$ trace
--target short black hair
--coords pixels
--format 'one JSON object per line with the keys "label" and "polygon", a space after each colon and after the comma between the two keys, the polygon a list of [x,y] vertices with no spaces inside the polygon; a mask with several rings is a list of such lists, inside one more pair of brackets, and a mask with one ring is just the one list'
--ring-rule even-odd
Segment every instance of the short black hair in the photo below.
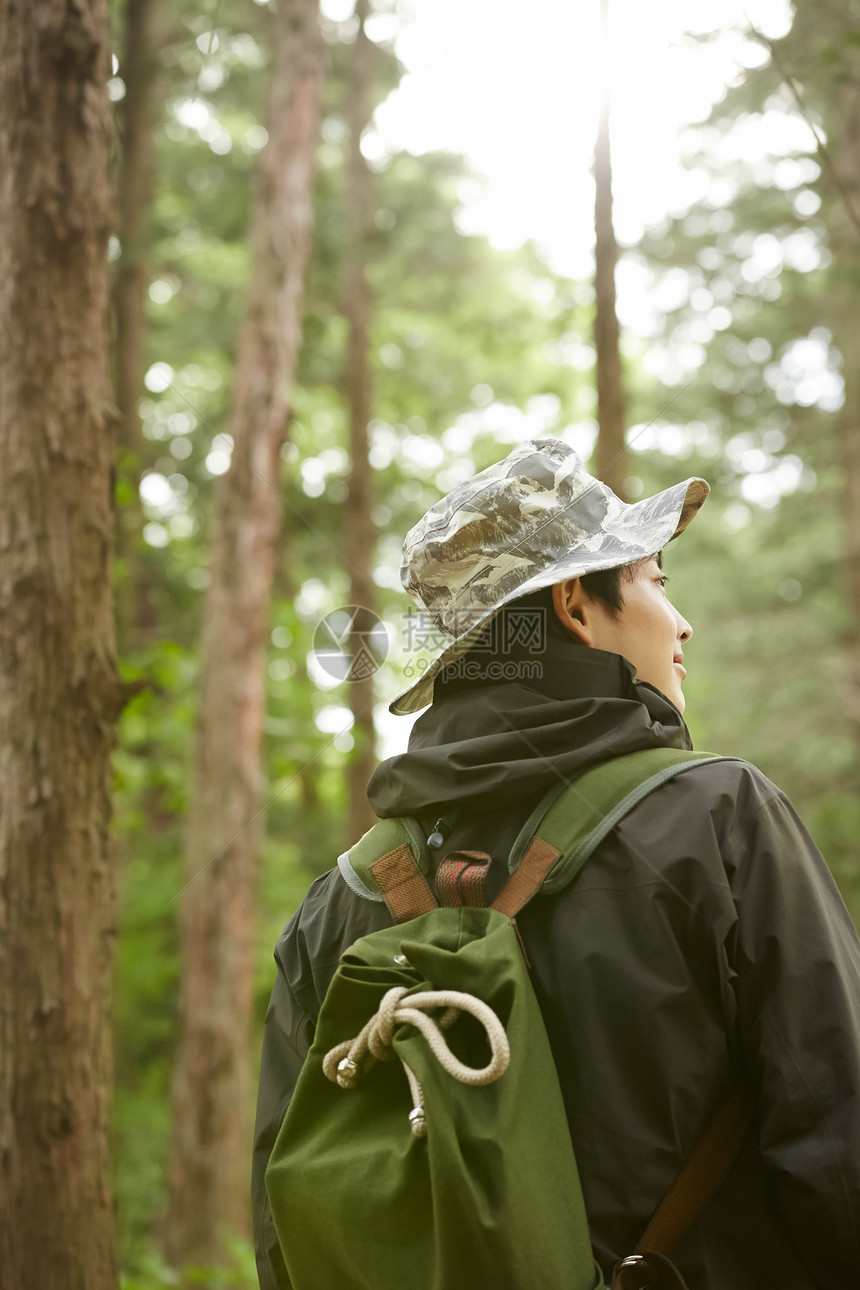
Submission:
{"label": "short black hair", "polygon": [[[633,581],[637,569],[652,558],[662,570],[662,550],[654,555],[612,568],[582,575],[581,582],[584,590],[591,600],[601,603],[609,612],[612,617],[616,618],[620,615],[623,605],[623,584]],[[552,584],[509,603],[529,608],[543,608],[554,614]]]}

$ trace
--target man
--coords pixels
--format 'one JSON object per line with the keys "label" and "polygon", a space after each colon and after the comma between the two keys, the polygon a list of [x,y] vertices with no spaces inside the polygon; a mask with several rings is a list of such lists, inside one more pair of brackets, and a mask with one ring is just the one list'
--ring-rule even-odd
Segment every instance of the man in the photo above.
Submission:
{"label": "man", "polygon": [[[596,1252],[605,1273],[632,1248],[729,1091],[742,1082],[755,1101],[752,1127],[728,1179],[672,1255],[692,1290],[855,1290],[860,1278],[860,942],[825,864],[784,795],[756,769],[741,761],[720,761],[688,771],[641,801],[607,836],[574,882],[557,896],[536,897],[517,918],[556,1061]],[[471,848],[491,854],[490,900],[501,886],[508,856],[522,824],[549,787],[591,765],[639,748],[692,746],[683,718],[684,651],[693,629],[666,597],[661,549],[687,527],[708,494],[706,482],[694,478],[630,506],[586,473],[577,455],[559,440],[527,441],[435,505],[406,538],[402,576],[406,590],[442,633],[443,648],[390,709],[403,714],[431,705],[414,725],[407,752],[380,765],[369,783],[369,799],[380,817],[409,815],[444,838],[436,856]],[[390,921],[384,906],[359,900],[334,870],[315,882],[275,950],[278,974],[266,1023],[257,1124],[254,1182],[255,1235],[262,1290],[288,1285],[264,1193],[264,1169],[313,1033],[315,1017],[341,952],[356,938]],[[544,613],[546,630],[536,644],[533,616]]]}

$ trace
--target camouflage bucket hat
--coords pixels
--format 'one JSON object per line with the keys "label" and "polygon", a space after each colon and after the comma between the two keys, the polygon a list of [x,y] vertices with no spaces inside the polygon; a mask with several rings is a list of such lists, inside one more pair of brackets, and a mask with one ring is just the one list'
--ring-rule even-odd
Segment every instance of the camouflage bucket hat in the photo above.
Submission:
{"label": "camouflage bucket hat", "polygon": [[400,582],[446,642],[414,682],[394,698],[388,710],[398,716],[416,712],[433,701],[434,680],[440,669],[464,655],[493,617],[510,601],[565,579],[622,565],[654,555],[689,525],[709,493],[709,484],[696,476],[639,502],[627,504],[586,471],[580,456],[563,441],[535,438],[517,445],[506,458],[462,483],[433,506],[405,537]]}

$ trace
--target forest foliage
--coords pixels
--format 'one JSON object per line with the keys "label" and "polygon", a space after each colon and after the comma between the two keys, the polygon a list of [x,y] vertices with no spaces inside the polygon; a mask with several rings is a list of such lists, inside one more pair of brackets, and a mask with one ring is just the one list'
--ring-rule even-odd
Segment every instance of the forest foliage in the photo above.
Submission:
{"label": "forest foliage", "polygon": [[[860,915],[858,759],[860,720],[851,696],[852,611],[846,587],[841,419],[845,417],[843,367],[860,261],[844,206],[779,71],[771,60],[745,75],[682,142],[685,160],[703,173],[701,200],[621,254],[652,285],[656,316],[651,335],[622,335],[628,406],[631,499],[700,473],[714,490],[699,521],[666,560],[674,600],[692,622],[687,716],[696,746],[749,758],[789,793],[830,865],[856,920]],[[156,1256],[163,1213],[178,992],[177,904],[182,884],[182,831],[192,761],[202,603],[208,577],[207,529],[214,480],[229,468],[231,443],[224,431],[248,265],[247,232],[255,157],[266,141],[262,128],[272,15],[266,5],[222,0],[211,17],[182,0],[164,18],[158,63],[155,189],[147,230],[147,357],[140,453],[123,452],[118,479],[119,526],[133,535],[116,566],[122,675],[147,684],[120,717],[113,838],[122,872],[122,914],[116,986],[116,1188],[126,1286],[161,1284],[168,1275]],[[402,155],[373,159],[373,235],[368,246],[374,403],[370,433],[377,540],[375,579],[382,618],[400,633],[408,606],[397,577],[402,536],[441,493],[498,458],[528,434],[560,436],[589,454],[595,434],[591,283],[563,280],[531,245],[504,252],[458,226],[466,162],[452,154]],[[323,19],[329,62],[314,209],[314,239],[300,362],[282,463],[283,531],[270,623],[265,728],[265,838],[257,936],[257,1021],[261,1026],[272,980],[272,947],[310,882],[347,844],[345,769],[351,746],[346,695],[309,661],[318,621],[347,598],[341,524],[349,464],[342,270],[346,227],[344,98],[354,26]],[[841,8],[800,15],[779,49],[804,92],[808,112],[837,158],[843,86],[856,79],[860,47]],[[396,737],[384,706],[401,686],[394,652],[377,676],[381,751]],[[379,41],[375,71],[378,102],[396,85],[400,72],[391,44]],[[770,153],[748,163],[742,140],[757,129],[774,140]],[[237,1246],[236,1269],[222,1284],[254,1285],[248,1250]],[[123,92],[119,11],[112,97],[120,110]]]}

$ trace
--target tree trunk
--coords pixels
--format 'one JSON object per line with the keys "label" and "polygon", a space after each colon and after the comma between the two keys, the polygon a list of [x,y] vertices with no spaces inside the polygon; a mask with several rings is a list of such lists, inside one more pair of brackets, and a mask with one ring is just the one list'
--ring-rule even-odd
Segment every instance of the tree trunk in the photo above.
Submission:
{"label": "tree trunk", "polygon": [[355,742],[348,765],[348,836],[353,842],[375,823],[375,815],[367,799],[366,788],[376,764],[373,707],[374,692],[372,655],[367,650],[367,634],[374,626],[375,593],[372,578],[374,531],[372,519],[372,472],[369,460],[368,428],[372,401],[372,382],[368,356],[368,335],[371,307],[366,261],[371,198],[371,175],[360,147],[361,137],[371,118],[371,86],[373,47],[363,27],[368,11],[367,0],[359,0],[356,11],[360,26],[352,51],[349,87],[349,120],[350,132],[347,193],[349,236],[346,257],[345,312],[349,327],[347,386],[349,413],[351,466],[344,515],[344,536],[350,574],[350,604],[359,608],[349,640],[352,661],[348,702],[354,717],[353,734]]}
{"label": "tree trunk", "polygon": [[142,436],[138,407],[146,366],[147,229],[151,205],[155,163],[154,134],[157,115],[154,94],[157,63],[160,0],[126,0],[122,59],[119,71],[127,90],[120,109],[121,155],[118,189],[118,237],[121,249],[112,292],[115,330],[115,391],[119,414],[119,474],[135,496],[135,504],[118,511],[117,553],[122,589],[118,606],[118,633],[121,653],[134,646],[137,626],[154,626],[147,582],[140,577],[137,558],[143,524],[138,494],[141,471]]}
{"label": "tree trunk", "polygon": [[[860,248],[856,226],[834,193],[832,198],[835,226],[832,230],[831,245],[834,256],[833,273],[841,287],[835,338],[844,358],[845,400],[839,416],[839,444],[844,483],[843,494],[844,555],[848,612],[847,638],[849,690],[847,709],[854,733],[855,745],[860,753],[860,375],[857,356],[860,333],[856,310],[856,285],[860,259]],[[848,83],[839,95],[838,150],[836,156],[836,168],[849,202],[854,210],[860,210],[860,85]]]}
{"label": "tree trunk", "polygon": [[840,434],[841,462],[844,474],[843,511],[845,534],[844,542],[848,614],[847,644],[849,693],[846,708],[854,734],[855,746],[860,754],[860,384],[856,379],[846,380],[846,402],[840,415]]}
{"label": "tree trunk", "polygon": [[595,463],[596,475],[624,499],[627,468],[625,440],[625,398],[619,347],[619,328],[616,310],[615,270],[617,259],[617,245],[614,232],[612,208],[612,169],[610,139],[609,0],[601,0],[601,21],[605,66],[594,159],[595,197],[595,315],[594,330],[598,408],[598,434]]}
{"label": "tree trunk", "polygon": [[158,0],[126,0],[123,53],[120,71],[126,90],[120,114],[122,157],[118,190],[118,235],[121,252],[113,287],[113,302],[116,327],[116,398],[120,414],[119,437],[121,446],[135,454],[139,452],[141,433],[137,404],[141,394],[145,369],[146,298],[148,283],[146,260],[147,222],[151,207],[154,166],[154,134],[156,115],[153,91],[157,66]]}
{"label": "tree trunk", "polygon": [[0,502],[0,967],[0,1277],[5,1290],[107,1290],[117,1285],[109,1153],[109,1112],[112,1075],[111,985],[115,930],[115,880],[108,843],[113,733],[124,690],[116,673],[111,580],[114,417],[109,384],[107,239],[112,217],[108,165],[111,120],[106,85],[110,72],[106,0],[28,0],[4,5],[0,60]]}
{"label": "tree trunk", "polygon": [[251,1091],[250,1074],[254,915],[260,835],[261,744],[267,624],[280,516],[280,455],[300,338],[302,285],[310,244],[314,160],[318,136],[323,63],[317,0],[281,0],[276,18],[273,76],[267,124],[270,139],[262,152],[251,229],[252,273],[245,316],[239,339],[232,408],[233,462],[215,488],[211,543],[211,579],[205,603],[195,761],[185,848],[186,888],[181,902],[181,1031],[174,1082],[172,1154],[169,1177],[168,1256],[174,1264],[215,1264],[223,1259],[223,1237],[248,1231]]}

